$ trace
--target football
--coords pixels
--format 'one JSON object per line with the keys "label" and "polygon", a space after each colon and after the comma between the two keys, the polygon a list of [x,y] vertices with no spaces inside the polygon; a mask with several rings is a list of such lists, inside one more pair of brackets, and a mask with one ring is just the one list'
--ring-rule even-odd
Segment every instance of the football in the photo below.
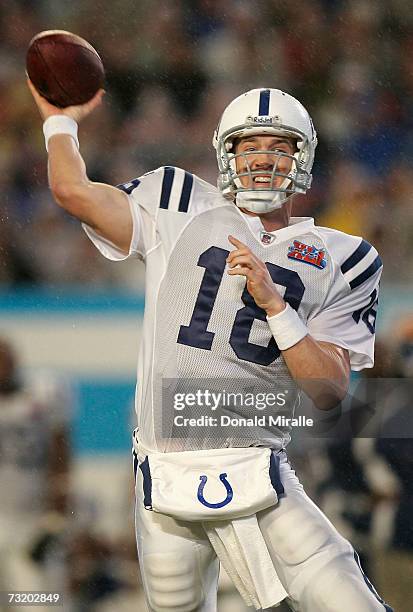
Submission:
{"label": "football", "polygon": [[61,30],[40,31],[30,42],[26,58],[26,64],[27,74],[38,92],[53,105],[62,108],[73,105],[79,105],[88,102],[104,84],[104,69],[102,61],[96,50],[84,39],[72,33]]}

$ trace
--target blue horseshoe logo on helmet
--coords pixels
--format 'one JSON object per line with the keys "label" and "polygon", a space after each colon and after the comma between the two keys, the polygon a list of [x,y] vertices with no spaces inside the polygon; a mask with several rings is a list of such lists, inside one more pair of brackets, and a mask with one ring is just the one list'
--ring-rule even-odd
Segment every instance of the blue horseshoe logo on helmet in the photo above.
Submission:
{"label": "blue horseshoe logo on helmet", "polygon": [[200,483],[198,489],[197,496],[199,501],[205,506],[209,508],[214,508],[216,509],[221,508],[230,503],[233,497],[233,490],[230,484],[227,479],[227,474],[222,472],[219,476],[220,481],[224,484],[227,494],[226,498],[222,501],[217,503],[211,503],[206,500],[203,495],[204,488],[208,478],[206,475],[200,475]]}

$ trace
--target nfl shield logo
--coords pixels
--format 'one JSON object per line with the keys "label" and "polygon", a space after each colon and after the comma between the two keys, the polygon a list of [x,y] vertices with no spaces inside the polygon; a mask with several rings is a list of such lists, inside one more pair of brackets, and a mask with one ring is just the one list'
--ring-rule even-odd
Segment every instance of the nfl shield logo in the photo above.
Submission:
{"label": "nfl shield logo", "polygon": [[271,244],[275,238],[272,234],[265,232],[261,231],[261,242],[266,245]]}

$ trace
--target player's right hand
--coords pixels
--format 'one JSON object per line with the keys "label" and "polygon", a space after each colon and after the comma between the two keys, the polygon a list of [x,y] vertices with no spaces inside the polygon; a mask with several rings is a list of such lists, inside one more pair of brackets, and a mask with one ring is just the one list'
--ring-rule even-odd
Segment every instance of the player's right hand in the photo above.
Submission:
{"label": "player's right hand", "polygon": [[93,98],[85,104],[60,108],[51,104],[43,97],[38,93],[30,79],[27,79],[28,86],[41,115],[44,120],[53,115],[64,115],[70,117],[79,123],[84,118],[88,115],[101,104],[103,96],[106,92],[100,88]]}
{"label": "player's right hand", "polygon": [[249,247],[230,234],[228,237],[229,241],[235,248],[230,253],[227,259],[229,275],[240,275],[246,277],[246,287],[256,304],[265,311],[270,317],[281,313],[285,309],[286,304],[277,289],[264,262],[253,253]]}

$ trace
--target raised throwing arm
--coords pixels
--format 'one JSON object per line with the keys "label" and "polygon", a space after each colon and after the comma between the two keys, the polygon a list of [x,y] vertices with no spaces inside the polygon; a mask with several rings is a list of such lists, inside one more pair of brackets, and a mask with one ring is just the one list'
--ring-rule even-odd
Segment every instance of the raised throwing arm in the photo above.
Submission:
{"label": "raised throwing arm", "polygon": [[70,119],[67,123],[75,133],[77,129],[77,124],[92,112],[101,104],[104,91],[100,89],[91,101],[85,104],[61,109],[52,105],[39,95],[29,79],[28,85],[43,119],[56,118],[51,120],[54,124],[54,133],[48,140],[48,164],[49,184],[55,201],[70,214],[90,226],[103,237],[110,241],[123,251],[128,252],[132,234],[132,220],[127,195],[115,187],[106,184],[93,182],[88,178],[85,164],[74,138],[68,133],[59,133],[59,116]]}

